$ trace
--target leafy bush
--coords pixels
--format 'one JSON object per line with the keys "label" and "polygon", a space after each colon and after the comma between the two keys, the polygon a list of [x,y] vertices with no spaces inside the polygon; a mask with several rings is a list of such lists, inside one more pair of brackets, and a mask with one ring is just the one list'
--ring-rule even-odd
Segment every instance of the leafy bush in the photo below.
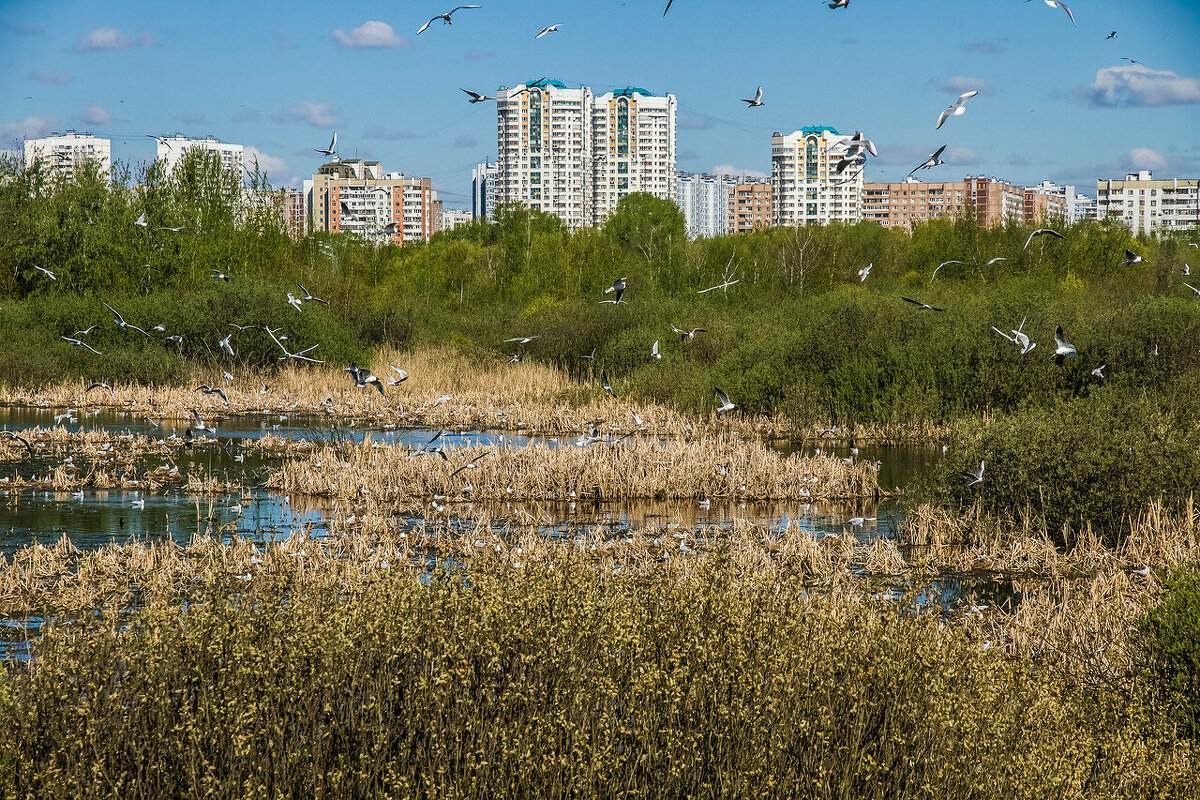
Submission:
{"label": "leafy bush", "polygon": [[1187,735],[1200,739],[1200,565],[1194,564],[1177,569],[1167,581],[1161,603],[1148,612],[1141,626],[1144,672],[1152,690],[1173,720],[1178,722]]}

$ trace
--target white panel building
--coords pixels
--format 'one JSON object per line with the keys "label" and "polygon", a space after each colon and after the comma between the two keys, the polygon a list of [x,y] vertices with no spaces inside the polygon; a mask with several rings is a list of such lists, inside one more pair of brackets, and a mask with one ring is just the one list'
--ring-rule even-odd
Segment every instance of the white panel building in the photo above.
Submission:
{"label": "white panel building", "polygon": [[68,178],[73,176],[76,168],[86,162],[96,163],[104,173],[111,169],[111,140],[96,137],[89,133],[79,134],[72,131],[64,134],[56,134],[38,139],[29,139],[24,142],[24,164],[27,169],[38,159],[47,164],[55,174]]}
{"label": "white panel building", "polygon": [[829,126],[804,127],[788,135],[776,132],[772,136],[772,187],[774,202],[775,225],[827,224],[831,222],[858,223],[861,219],[861,200],[863,188],[863,168],[851,167],[838,176],[835,166],[846,151],[848,138]]}
{"label": "white panel building", "polygon": [[631,192],[646,192],[665,199],[674,199],[676,99],[673,95],[655,96],[643,89],[632,88],[595,96],[589,87],[570,88],[558,81],[543,79],[511,88],[501,87],[497,93],[498,156],[495,179],[495,203],[516,202],[557,216],[572,228],[598,225],[613,211],[620,199]]}
{"label": "white panel building", "polygon": [[169,137],[157,137],[157,159],[164,162],[168,172],[173,171],[187,152],[197,149],[219,156],[222,169],[228,171],[237,171],[240,175],[243,165],[244,145],[224,143],[212,137],[201,139],[192,139],[179,135]]}
{"label": "white panel building", "polygon": [[1150,171],[1143,170],[1136,173],[1127,173],[1124,180],[1097,180],[1097,217],[1102,220],[1109,216],[1116,216],[1132,229],[1134,234],[1185,230],[1200,227],[1200,182],[1196,179],[1153,179]]}
{"label": "white panel building", "polygon": [[473,167],[472,174],[472,206],[471,211],[472,219],[483,218],[489,220],[493,219],[496,202],[496,183],[497,167],[496,163],[480,162]]}
{"label": "white panel building", "polygon": [[1063,197],[1065,202],[1065,218],[1067,222],[1072,223],[1096,218],[1096,200],[1076,191],[1076,187],[1072,185],[1059,185],[1049,181],[1044,181],[1032,188],[1038,193]]}
{"label": "white panel building", "polygon": [[704,174],[681,174],[677,175],[675,199],[685,217],[687,234],[691,238],[723,236],[729,231],[729,193],[737,183],[727,178]]}

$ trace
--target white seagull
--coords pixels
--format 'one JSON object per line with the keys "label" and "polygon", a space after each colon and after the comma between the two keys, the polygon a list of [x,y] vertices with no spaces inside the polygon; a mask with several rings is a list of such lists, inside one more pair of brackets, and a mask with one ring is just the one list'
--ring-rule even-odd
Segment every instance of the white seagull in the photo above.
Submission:
{"label": "white seagull", "polygon": [[1122,267],[1131,265],[1143,261],[1142,256],[1138,255],[1127,249],[1126,252],[1126,258],[1121,264]]}
{"label": "white seagull", "polygon": [[469,95],[469,102],[473,104],[495,99],[495,97],[490,96],[460,87],[461,91]]}
{"label": "white seagull", "polygon": [[924,162],[913,169],[909,174],[910,176],[920,169],[927,169],[945,164],[940,157],[947,145],[942,145]]}
{"label": "white seagull", "polygon": [[985,463],[982,459],[979,466],[975,472],[965,472],[963,476],[971,480],[967,485],[968,488],[977,484],[982,483],[984,471]]}
{"label": "white seagull", "polygon": [[61,338],[72,346],[75,347],[82,347],[87,349],[98,355],[102,354],[86,343],[76,338],[62,336]]}
{"label": "white seagull", "polygon": [[657,360],[661,360],[662,356],[659,350],[660,341],[656,340],[652,346],[651,357]]}
{"label": "white seagull", "polygon": [[231,334],[230,334],[220,340],[219,345],[220,349],[227,351],[232,358],[235,354],[230,343]]}
{"label": "white seagull", "polygon": [[943,262],[936,267],[931,276],[930,284],[932,284],[933,280],[936,276],[937,272],[943,267],[950,264],[956,264],[965,265],[965,262],[960,261],[956,260],[952,260]]}
{"label": "white seagull", "polygon": [[127,323],[117,311],[105,303],[102,303],[110,312],[114,314],[114,320],[119,328],[125,329],[126,328],[134,330],[149,338],[149,334],[144,330],[136,326]]}
{"label": "white seagull", "polygon": [[622,297],[626,287],[627,278],[623,277],[618,279],[609,287],[605,289],[605,294],[615,293],[615,299],[611,300],[603,300],[599,302],[603,303],[618,304],[622,301]]}
{"label": "white seagull", "polygon": [[956,101],[939,115],[935,130],[940,128],[949,117],[962,115],[965,111],[965,103],[978,94],[978,90],[971,90],[960,95]]}
{"label": "white seagull", "polygon": [[748,103],[747,108],[757,107],[765,105],[762,99],[763,90],[760,85],[757,89],[753,99],[747,99],[743,98],[742,101]]}
{"label": "white seagull", "polygon": [[52,280],[57,280],[56,275],[51,271],[47,269],[40,266],[34,265],[34,269],[43,273],[47,276]]}
{"label": "white seagull", "polygon": [[720,284],[700,290],[698,290],[697,294],[703,294],[718,289],[726,288],[739,282],[740,279],[734,279],[732,280],[727,280]]}
{"label": "white seagull", "polygon": [[551,32],[558,32],[561,23],[557,23],[543,28],[539,33],[535,35],[535,39],[539,39]]}
{"label": "white seagull", "polygon": [[716,410],[718,414],[722,414],[737,408],[737,406],[732,403],[728,395],[718,387],[715,391],[717,398],[720,403],[719,407]]}
{"label": "white seagull", "polygon": [[1102,371],[1106,368],[1107,364],[1103,364],[1098,367],[1092,370],[1090,374],[1094,377],[1101,379],[1106,378]]}
{"label": "white seagull", "polygon": [[318,148],[314,148],[314,151],[326,156],[331,156],[336,153],[337,137],[337,132],[335,130],[328,148],[322,149]]}
{"label": "white seagull", "polygon": [[1056,231],[1049,229],[1037,229],[1030,234],[1023,249],[1027,249],[1034,237],[1045,235],[1050,235],[1060,239],[1065,239],[1066,237]]}
{"label": "white seagull", "polygon": [[[1060,0],[1043,0],[1048,7],[1055,8],[1059,8],[1063,9],[1071,20],[1073,24],[1077,26],[1077,24],[1069,7]],[[1029,2],[1032,0],[1027,0],[1025,1]],[[1107,38],[1112,38],[1111,36]]]}
{"label": "white seagull", "polygon": [[294,307],[297,311],[301,311],[302,301],[289,292],[287,295],[287,300],[288,304]]}
{"label": "white seagull", "polygon": [[694,339],[696,334],[700,332],[707,332],[706,329],[700,328],[694,328],[690,330],[682,330],[671,324],[672,331],[681,336],[681,341],[689,339]]}
{"label": "white seagull", "polygon": [[1072,357],[1076,355],[1076,349],[1074,345],[1066,341],[1061,325],[1056,325],[1055,334],[1055,338],[1056,348],[1054,358],[1057,365],[1061,366],[1067,357]]}
{"label": "white seagull", "polygon": [[313,295],[301,284],[297,283],[297,285],[303,293],[302,302],[317,302],[326,305],[328,305],[327,301]]}
{"label": "white seagull", "polygon": [[435,16],[427,22],[417,31],[417,35],[419,35],[429,28],[432,23],[440,19],[447,25],[452,25],[451,17],[456,11],[464,9],[474,9],[481,8],[481,5],[460,5],[447,12]]}
{"label": "white seagull", "polygon": [[1028,335],[1023,333],[1022,329],[1026,320],[1024,318],[1021,324],[1017,329],[1012,330],[1012,336],[1007,335],[1002,331],[994,326],[991,328],[1006,339],[1018,345],[1021,349],[1021,354],[1025,355],[1037,346],[1036,343],[1032,343],[1029,339]]}
{"label": "white seagull", "polygon": [[144,211],[135,222],[134,225],[142,228],[148,227]]}
{"label": "white seagull", "polygon": [[860,269],[857,273],[860,278],[860,282],[865,282],[871,271],[873,267],[873,262],[868,264],[865,268]]}

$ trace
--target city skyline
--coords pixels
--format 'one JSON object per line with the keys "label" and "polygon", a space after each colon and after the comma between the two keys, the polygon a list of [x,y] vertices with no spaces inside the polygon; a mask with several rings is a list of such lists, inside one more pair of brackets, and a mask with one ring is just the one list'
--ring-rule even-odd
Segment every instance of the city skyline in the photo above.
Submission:
{"label": "city skyline", "polygon": [[[130,1],[102,9],[72,1],[37,3],[18,0],[0,10],[0,62],[11,79],[0,90],[0,146],[15,150],[18,138],[74,128],[112,139],[114,160],[150,161],[155,145],[145,134],[207,136],[245,145],[281,187],[313,174],[330,133],[337,128],[343,157],[379,160],[410,175],[429,176],[449,206],[469,207],[471,168],[496,156],[494,105],[468,103],[460,87],[486,92],[544,76],[600,92],[632,85],[678,96],[678,170],[770,174],[770,134],[817,125],[867,132],[881,150],[867,165],[867,181],[896,181],[943,143],[946,163],[922,177],[950,181],[967,174],[992,174],[1027,185],[1047,178],[1092,192],[1096,180],[1147,168],[1159,175],[1195,175],[1200,132],[1200,64],[1192,44],[1200,25],[1184,1],[1151,3],[1153,13],[1108,1],[1074,9],[1078,26],[1038,2],[965,10],[949,0],[922,2],[918,19],[906,5],[867,3],[831,12],[823,3],[765,2],[752,18],[735,4],[702,0],[676,3],[664,18],[660,1],[583,5],[495,0],[416,35],[416,31],[442,4],[369,2],[341,11],[314,3],[296,3],[286,18],[267,10],[215,1],[201,10]],[[936,117],[959,93],[979,88],[966,113],[934,131]],[[739,101],[763,86],[765,106],[749,110]],[[557,21],[562,29],[535,41],[537,30]]]}

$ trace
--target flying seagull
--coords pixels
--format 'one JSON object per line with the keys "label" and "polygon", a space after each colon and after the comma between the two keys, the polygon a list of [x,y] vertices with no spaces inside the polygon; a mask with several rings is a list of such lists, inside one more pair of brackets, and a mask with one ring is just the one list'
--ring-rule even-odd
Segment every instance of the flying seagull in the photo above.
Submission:
{"label": "flying seagull", "polygon": [[603,389],[615,399],[617,398],[612,388],[609,380],[607,376],[606,371],[602,369],[601,374],[601,384]]}
{"label": "flying seagull", "polygon": [[742,101],[748,103],[747,108],[758,107],[764,105],[762,98],[763,91],[760,85],[757,89],[753,99],[747,99],[743,98]]}
{"label": "flying seagull", "polygon": [[949,117],[962,115],[965,111],[965,103],[978,94],[978,90],[971,90],[960,95],[956,101],[939,115],[935,130],[940,128]]}
{"label": "flying seagull", "polygon": [[605,294],[615,293],[615,299],[611,300],[605,300],[599,302],[603,303],[619,304],[622,300],[622,297],[626,287],[627,278],[623,277],[618,279],[609,287],[605,289]]}
{"label": "flying seagull", "polygon": [[460,5],[444,13],[436,15],[427,22],[417,31],[417,36],[429,28],[432,23],[440,19],[447,25],[452,25],[451,17],[456,11],[464,9],[474,9],[481,8],[481,5]]}
{"label": "flying seagull", "polygon": [[703,332],[707,332],[706,329],[700,328],[694,328],[689,331],[680,329],[671,324],[673,332],[680,335],[682,341],[695,338],[696,333]]}
{"label": "flying seagull", "polygon": [[1117,31],[1113,30],[1106,38],[1106,40],[1116,38],[1117,36]]}
{"label": "flying seagull", "polygon": [[830,9],[844,8],[848,8],[849,2],[851,0],[833,0],[827,4]]}
{"label": "flying seagull", "polygon": [[144,211],[135,222],[134,225],[142,228],[148,227]]}
{"label": "flying seagull", "polygon": [[75,347],[83,347],[98,355],[102,354],[86,343],[76,338],[62,336],[61,338],[72,346]]}
{"label": "flying seagull", "polygon": [[537,34],[536,33],[535,39],[541,38],[549,33],[554,32],[558,32],[561,23],[558,23],[545,27]]}
{"label": "flying seagull", "polygon": [[326,156],[331,156],[336,153],[337,137],[337,132],[335,130],[328,148],[324,149],[314,148],[314,151]]}
{"label": "flying seagull", "polygon": [[4,430],[0,432],[0,436],[4,437],[23,444],[29,452],[30,457],[34,457],[34,451],[29,441],[25,438],[11,431]]}
{"label": "flying seagull", "polygon": [[219,387],[212,387],[206,384],[202,384],[201,386],[197,387],[195,391],[202,391],[207,395],[216,394],[223,400],[226,405],[230,404],[228,398],[224,390]]}
{"label": "flying seagull", "polygon": [[1200,289],[1194,286],[1187,282],[1183,282],[1183,285],[1187,287],[1200,296]]}
{"label": "flying seagull", "polygon": [[447,479],[452,478],[456,475],[465,470],[477,468],[477,462],[486,456],[490,454],[490,451],[484,451],[464,465],[455,470],[449,475]]}
{"label": "flying seagull", "polygon": [[505,343],[517,342],[520,345],[525,345],[534,340],[541,337],[537,336],[530,336],[526,337],[515,337],[504,340]]}
{"label": "flying seagull", "polygon": [[1033,238],[1039,236],[1046,235],[1050,235],[1060,239],[1065,239],[1066,237],[1056,231],[1049,229],[1037,229],[1030,234],[1023,249],[1027,249]]}
{"label": "flying seagull", "polygon": [[89,334],[96,329],[99,325],[92,325],[86,329],[75,332],[74,336],[77,338]]}
{"label": "flying seagull", "polygon": [[127,323],[119,313],[106,303],[102,303],[110,312],[114,314],[114,320],[118,326],[118,327],[123,329],[128,328],[137,331],[148,338],[149,334],[144,330],[136,326]]}
{"label": "flying seagull", "polygon": [[873,266],[873,262],[868,264],[865,268],[860,269],[857,273],[860,278],[860,283],[865,281],[869,275]]}
{"label": "flying seagull", "polygon": [[297,283],[297,286],[301,289],[303,296],[301,299],[302,302],[317,302],[326,305],[328,305],[327,301],[313,295],[301,284]]}
{"label": "flying seagull", "polygon": [[1032,343],[1029,339],[1028,335],[1022,332],[1023,325],[1026,323],[1024,318],[1018,329],[1012,330],[1012,336],[1007,335],[1002,331],[994,326],[991,328],[1006,339],[1021,347],[1021,355],[1026,354],[1036,347],[1036,343]]}
{"label": "flying seagull", "polygon": [[656,340],[652,347],[651,353],[651,357],[657,360],[661,360],[662,356],[659,351],[659,347],[660,341]]}
{"label": "flying seagull", "polygon": [[230,280],[228,276],[219,270],[215,268],[211,270],[210,278],[215,279],[222,280],[227,282]]}
{"label": "flying seagull", "polygon": [[1076,355],[1076,349],[1074,345],[1066,341],[1061,325],[1056,325],[1055,334],[1055,338],[1056,348],[1054,356],[1056,365],[1061,366],[1067,357],[1071,357]]}
{"label": "flying seagull", "polygon": [[231,357],[236,356],[231,346],[230,339],[232,334],[230,334],[219,341],[219,348],[229,353]]}
{"label": "flying seagull", "polygon": [[928,310],[938,312],[944,312],[946,309],[931,306],[921,301],[916,300],[901,296],[901,299],[905,301],[918,306],[920,310]]}
{"label": "flying seagull", "polygon": [[[389,386],[398,386],[406,380],[408,379],[408,373],[404,370],[394,366],[395,365],[389,365],[389,372],[387,375],[387,382]],[[396,375],[394,376],[390,374],[390,371],[395,371]]]}
{"label": "flying seagull", "polygon": [[1121,266],[1129,266],[1143,261],[1143,257],[1134,253],[1127,249],[1125,259],[1121,264]]}
{"label": "flying seagull", "polygon": [[182,231],[186,228],[183,226],[173,227],[169,226],[157,227],[155,231],[167,231],[177,233]]}
{"label": "flying seagull", "polygon": [[[1048,7],[1055,8],[1059,8],[1063,9],[1071,20],[1073,24],[1077,26],[1077,24],[1069,7],[1060,0],[1043,0]],[[1030,2],[1032,0],[1026,0],[1026,2]],[[1111,36],[1107,38],[1112,38]]]}
{"label": "flying seagull", "polygon": [[57,281],[56,275],[51,271],[47,269],[40,266],[34,265],[34,269],[43,273],[51,280]]}
{"label": "flying seagull", "polygon": [[1128,57],[1122,57],[1122,60],[1126,60],[1130,62],[1132,66],[1132,64],[1139,64],[1143,63],[1138,60]]}
{"label": "flying seagull", "polygon": [[979,466],[975,472],[967,472],[963,473],[965,478],[967,478],[971,481],[967,484],[967,488],[982,483],[984,471],[985,463],[982,459]]}
{"label": "flying seagull", "polygon": [[1098,367],[1092,370],[1090,374],[1094,377],[1101,379],[1106,378],[1102,371],[1106,368],[1107,364],[1103,364]]}
{"label": "flying seagull", "polygon": [[985,266],[989,266],[995,263],[1009,260],[1005,257],[995,257],[986,262]]}
{"label": "flying seagull", "polygon": [[956,264],[965,265],[965,262],[960,261],[956,260],[952,260],[943,262],[936,267],[931,276],[930,283],[932,284],[933,280],[936,276],[937,272],[943,267],[950,264]]}
{"label": "flying seagull", "polygon": [[731,401],[729,397],[724,391],[717,387],[715,391],[717,398],[720,404],[716,410],[719,415],[738,408]]}
{"label": "flying seagull", "polygon": [[473,104],[495,99],[495,97],[483,94],[460,87],[461,91],[469,95],[469,102]]}
{"label": "flying seagull", "polygon": [[924,162],[913,169],[909,174],[910,176],[920,169],[927,169],[945,164],[940,157],[947,145],[942,145]]}
{"label": "flying seagull", "polygon": [[302,306],[302,301],[289,292],[287,295],[287,303],[292,306],[298,311],[302,311],[301,304]]}

